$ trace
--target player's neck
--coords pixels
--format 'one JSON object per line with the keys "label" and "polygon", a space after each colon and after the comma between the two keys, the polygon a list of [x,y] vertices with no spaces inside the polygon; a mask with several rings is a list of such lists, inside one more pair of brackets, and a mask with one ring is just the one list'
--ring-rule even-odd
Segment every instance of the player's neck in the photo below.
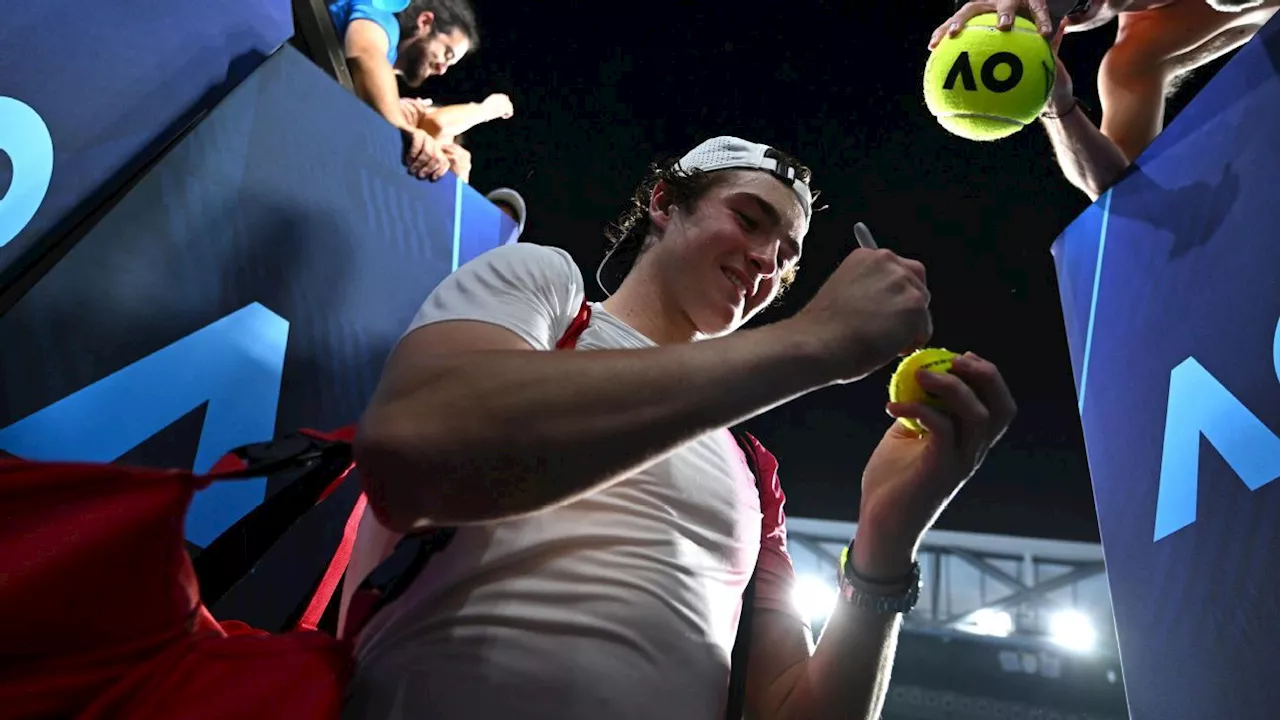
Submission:
{"label": "player's neck", "polygon": [[684,312],[668,293],[663,292],[660,284],[645,276],[644,266],[639,266],[630,273],[616,292],[602,304],[606,311],[636,331],[660,345],[689,342],[695,338],[696,330]]}

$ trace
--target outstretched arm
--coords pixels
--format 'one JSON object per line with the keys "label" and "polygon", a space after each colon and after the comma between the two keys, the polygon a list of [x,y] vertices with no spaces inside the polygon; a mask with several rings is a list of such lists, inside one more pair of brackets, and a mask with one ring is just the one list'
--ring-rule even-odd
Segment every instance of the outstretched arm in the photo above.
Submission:
{"label": "outstretched arm", "polygon": [[502,118],[509,118],[513,113],[511,102],[504,94],[494,94],[479,103],[470,103],[442,106],[420,106],[417,125],[438,139],[455,137],[468,131],[480,124]]}
{"label": "outstretched arm", "polygon": [[1161,65],[1150,58],[1141,57],[1140,51],[1123,46],[1115,46],[1107,53],[1098,71],[1098,90],[1103,113],[1101,132],[1110,139],[1131,164],[1162,131],[1165,109],[1165,94],[1169,78]]}
{"label": "outstretched arm", "polygon": [[391,529],[408,530],[424,520],[439,524],[476,523],[524,515],[576,499],[633,472],[704,432],[729,425],[827,383],[807,352],[781,323],[704,342],[636,350],[601,350],[589,352],[538,352],[511,331],[482,322],[462,321],[436,324],[411,332],[394,352],[364,421],[356,445],[373,508]]}
{"label": "outstretched arm", "polygon": [[[1095,200],[1112,185],[1162,130],[1165,105],[1166,74],[1160,64],[1131,45],[1118,44],[1107,53],[1098,71],[1098,88],[1103,114],[1101,128],[1097,127],[1077,105],[1069,93],[1065,98],[1056,87],[1043,122],[1062,170],[1069,181]],[[1070,88],[1071,82],[1059,60],[1058,84]]]}
{"label": "outstretched arm", "polygon": [[350,21],[344,40],[344,50],[357,96],[366,102],[393,125],[402,129],[409,129],[401,108],[399,93],[394,70],[387,57],[389,42],[386,32],[375,22],[363,18]]}
{"label": "outstretched arm", "polygon": [[426,324],[408,333],[394,350],[363,420],[355,448],[371,507],[386,527],[402,532],[427,523],[455,525],[518,517],[569,502],[623,477],[703,433],[728,425],[832,381],[818,341],[794,319],[708,341],[642,349],[547,352],[564,329],[559,325],[578,305],[569,299],[582,279],[566,254],[538,246],[510,245],[488,252],[444,279],[418,315]]}
{"label": "outstretched arm", "polygon": [[581,285],[581,276],[565,253],[520,243],[492,250],[446,278],[422,307],[417,325],[392,352],[354,445],[371,506],[389,529],[402,531],[426,524],[481,523],[530,514],[577,499],[631,474],[701,434],[733,424],[822,386],[866,376],[905,348],[925,342],[931,330],[922,266],[884,251],[853,251],[801,313],[772,325],[697,342],[638,349],[579,352],[536,352],[553,346],[577,305],[566,292]]}

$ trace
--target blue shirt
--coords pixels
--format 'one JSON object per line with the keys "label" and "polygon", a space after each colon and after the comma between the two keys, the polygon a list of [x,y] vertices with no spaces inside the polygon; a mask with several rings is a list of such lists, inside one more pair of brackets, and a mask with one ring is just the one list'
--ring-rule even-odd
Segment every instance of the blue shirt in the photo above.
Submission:
{"label": "blue shirt", "polygon": [[388,60],[393,66],[397,58],[400,35],[400,26],[395,14],[408,6],[410,0],[335,0],[329,4],[328,8],[340,42],[345,43],[346,30],[352,21],[360,19],[368,20],[376,23],[386,32],[388,39]]}

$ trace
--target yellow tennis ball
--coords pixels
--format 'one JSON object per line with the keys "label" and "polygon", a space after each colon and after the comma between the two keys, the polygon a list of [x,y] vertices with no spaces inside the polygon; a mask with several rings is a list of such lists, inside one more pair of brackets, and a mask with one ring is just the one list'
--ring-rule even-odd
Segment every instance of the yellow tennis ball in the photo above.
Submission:
{"label": "yellow tennis ball", "polygon": [[[938,407],[938,399],[921,387],[916,377],[917,371],[922,370],[939,373],[949,372],[957,353],[941,348],[922,348],[902,359],[891,377],[889,388],[890,402],[901,403],[921,402]],[[919,434],[926,431],[914,418],[900,418],[897,420]]]}
{"label": "yellow tennis ball", "polygon": [[924,72],[924,96],[927,107],[943,127],[954,134],[971,140],[990,141],[1010,136],[1035,120],[1045,107],[1055,80],[1055,62],[1049,43],[1029,20],[1018,16],[1011,31],[1001,31],[996,28],[997,14],[989,13],[972,18],[955,38],[945,37],[930,55]]}

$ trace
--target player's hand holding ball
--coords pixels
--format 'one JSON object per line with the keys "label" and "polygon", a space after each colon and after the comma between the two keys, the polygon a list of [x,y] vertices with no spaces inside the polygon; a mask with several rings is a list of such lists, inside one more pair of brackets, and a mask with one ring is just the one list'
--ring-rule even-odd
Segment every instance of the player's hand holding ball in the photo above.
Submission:
{"label": "player's hand holding ball", "polygon": [[[889,388],[890,402],[899,405],[922,403],[936,407],[941,407],[938,397],[923,387],[920,382],[921,372],[942,373],[949,372],[956,354],[944,348],[922,348],[905,357],[898,365],[891,378]],[[898,419],[910,429],[918,433],[925,432],[924,428],[912,417],[902,417]]]}
{"label": "player's hand holding ball", "polygon": [[981,464],[990,448],[1000,439],[1017,413],[1013,397],[995,365],[970,352],[958,355],[939,349],[927,349],[902,361],[898,392],[901,400],[889,403],[886,409],[895,419],[869,460],[863,473],[858,535],[854,547],[854,568],[868,576],[890,578],[903,576],[909,568],[922,535]]}
{"label": "player's hand holding ball", "polygon": [[971,353],[959,355],[943,348],[921,348],[933,333],[927,308],[929,297],[922,265],[879,249],[867,228],[860,224],[854,229],[861,249],[852,252],[805,309],[793,319],[802,330],[827,334],[852,369],[847,377],[854,379],[913,349],[901,362],[892,378],[887,412],[895,419],[873,453],[863,473],[858,535],[853,547],[852,567],[865,577],[893,580],[907,576],[924,533],[982,462],[991,446],[1003,435],[1016,413],[1015,401],[995,365]]}

